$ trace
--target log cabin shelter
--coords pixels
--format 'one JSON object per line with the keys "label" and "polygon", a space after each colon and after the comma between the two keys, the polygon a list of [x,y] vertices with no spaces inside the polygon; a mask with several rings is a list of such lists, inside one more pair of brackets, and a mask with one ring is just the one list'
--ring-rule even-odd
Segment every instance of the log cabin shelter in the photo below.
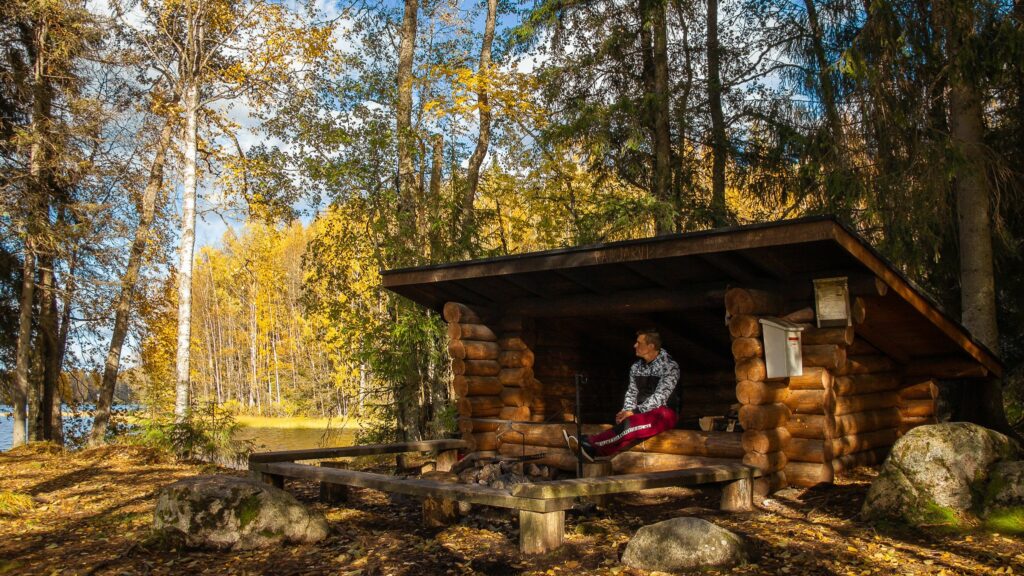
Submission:
{"label": "log cabin shelter", "polygon": [[[852,230],[828,216],[727,228],[382,272],[383,286],[445,316],[462,434],[476,451],[535,456],[544,464],[575,471],[575,456],[563,446],[561,429],[576,430],[576,375],[584,375],[579,418],[586,432],[609,426],[622,406],[637,329],[657,328],[665,348],[680,365],[679,425],[613,458],[614,473],[649,472],[739,461],[762,470],[754,490],[764,494],[788,485],[806,486],[831,482],[841,471],[881,462],[899,436],[915,426],[934,422],[939,379],[982,379],[1002,376],[1002,362]],[[799,332],[799,366],[769,377],[771,349],[766,361],[766,335],[771,329],[761,320]]]}

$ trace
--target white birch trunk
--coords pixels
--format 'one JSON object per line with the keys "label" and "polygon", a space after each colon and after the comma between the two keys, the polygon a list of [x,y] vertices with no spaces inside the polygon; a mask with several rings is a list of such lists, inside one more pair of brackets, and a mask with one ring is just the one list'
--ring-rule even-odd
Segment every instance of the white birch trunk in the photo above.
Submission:
{"label": "white birch trunk", "polygon": [[185,96],[186,128],[184,138],[183,160],[184,164],[184,182],[181,236],[179,250],[177,347],[176,360],[176,396],[174,412],[177,421],[183,420],[189,408],[191,316],[191,301],[193,258],[195,239],[197,184],[197,140],[199,104],[198,86],[192,85],[187,88]]}

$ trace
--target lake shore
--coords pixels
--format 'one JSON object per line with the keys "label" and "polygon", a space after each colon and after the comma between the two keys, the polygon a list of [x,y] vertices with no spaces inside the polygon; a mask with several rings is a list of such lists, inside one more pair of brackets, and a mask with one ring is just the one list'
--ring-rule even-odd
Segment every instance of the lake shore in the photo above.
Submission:
{"label": "lake shore", "polygon": [[330,574],[416,576],[424,574],[640,576],[647,573],[623,567],[618,560],[626,543],[639,527],[677,516],[698,516],[734,531],[749,543],[753,563],[728,570],[711,569],[692,573],[704,575],[905,574],[909,575],[1020,573],[1024,570],[1024,539],[981,532],[957,534],[935,529],[913,529],[860,523],[855,518],[872,476],[870,470],[830,487],[783,491],[751,513],[727,514],[717,511],[717,490],[666,489],[624,496],[592,514],[566,516],[566,546],[546,555],[524,556],[518,552],[518,520],[505,510],[476,507],[454,525],[437,529],[422,526],[419,502],[366,489],[353,489],[348,504],[330,507],[317,502],[317,484],[289,480],[288,491],[305,504],[326,514],[331,530],[327,539],[319,544],[280,546],[263,550],[224,552],[166,549],[148,539],[156,496],[162,486],[198,474],[246,474],[209,465],[171,462],[155,451],[129,446],[116,446],[65,453],[51,446],[35,444],[0,454],[0,466],[6,477],[0,492],[0,574],[70,574]]}

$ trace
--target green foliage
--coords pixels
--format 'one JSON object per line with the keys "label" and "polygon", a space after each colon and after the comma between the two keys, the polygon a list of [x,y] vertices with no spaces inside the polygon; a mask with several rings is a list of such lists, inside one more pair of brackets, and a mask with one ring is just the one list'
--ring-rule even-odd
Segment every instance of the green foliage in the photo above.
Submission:
{"label": "green foliage", "polygon": [[205,411],[190,411],[182,421],[175,421],[170,416],[145,421],[139,428],[125,438],[126,442],[137,443],[164,451],[173,455],[180,460],[196,460],[214,462],[225,465],[243,465],[249,453],[253,451],[252,442],[236,440],[235,435],[237,428],[234,418],[230,413],[218,409],[212,402]]}

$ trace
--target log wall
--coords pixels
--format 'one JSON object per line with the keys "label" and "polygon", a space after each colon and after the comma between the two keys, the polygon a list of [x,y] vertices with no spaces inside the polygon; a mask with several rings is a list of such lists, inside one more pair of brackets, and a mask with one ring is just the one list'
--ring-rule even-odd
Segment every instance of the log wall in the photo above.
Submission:
{"label": "log wall", "polygon": [[503,395],[505,386],[499,377],[501,370],[499,360],[502,350],[495,331],[484,322],[482,313],[462,304],[450,302],[444,305],[443,315],[448,325],[449,344],[448,349],[452,362],[453,384],[459,415],[459,425],[462,437],[469,445],[469,451],[492,451],[498,449],[496,426],[482,425],[476,426],[473,422],[499,417],[506,405]]}
{"label": "log wall", "polygon": [[741,438],[742,462],[760,468],[765,475],[755,481],[754,490],[757,495],[764,496],[787,485],[785,448],[790,436],[786,427],[791,413],[786,403],[789,393],[784,383],[767,382],[759,317],[778,315],[782,301],[775,295],[761,291],[738,288],[732,288],[726,294],[726,309],[735,365],[735,394],[740,403],[739,419],[744,431]]}
{"label": "log wall", "polygon": [[899,422],[898,429],[900,437],[917,426],[936,423],[936,406],[938,395],[938,387],[934,379],[915,376],[905,376],[899,391],[898,400]]}

